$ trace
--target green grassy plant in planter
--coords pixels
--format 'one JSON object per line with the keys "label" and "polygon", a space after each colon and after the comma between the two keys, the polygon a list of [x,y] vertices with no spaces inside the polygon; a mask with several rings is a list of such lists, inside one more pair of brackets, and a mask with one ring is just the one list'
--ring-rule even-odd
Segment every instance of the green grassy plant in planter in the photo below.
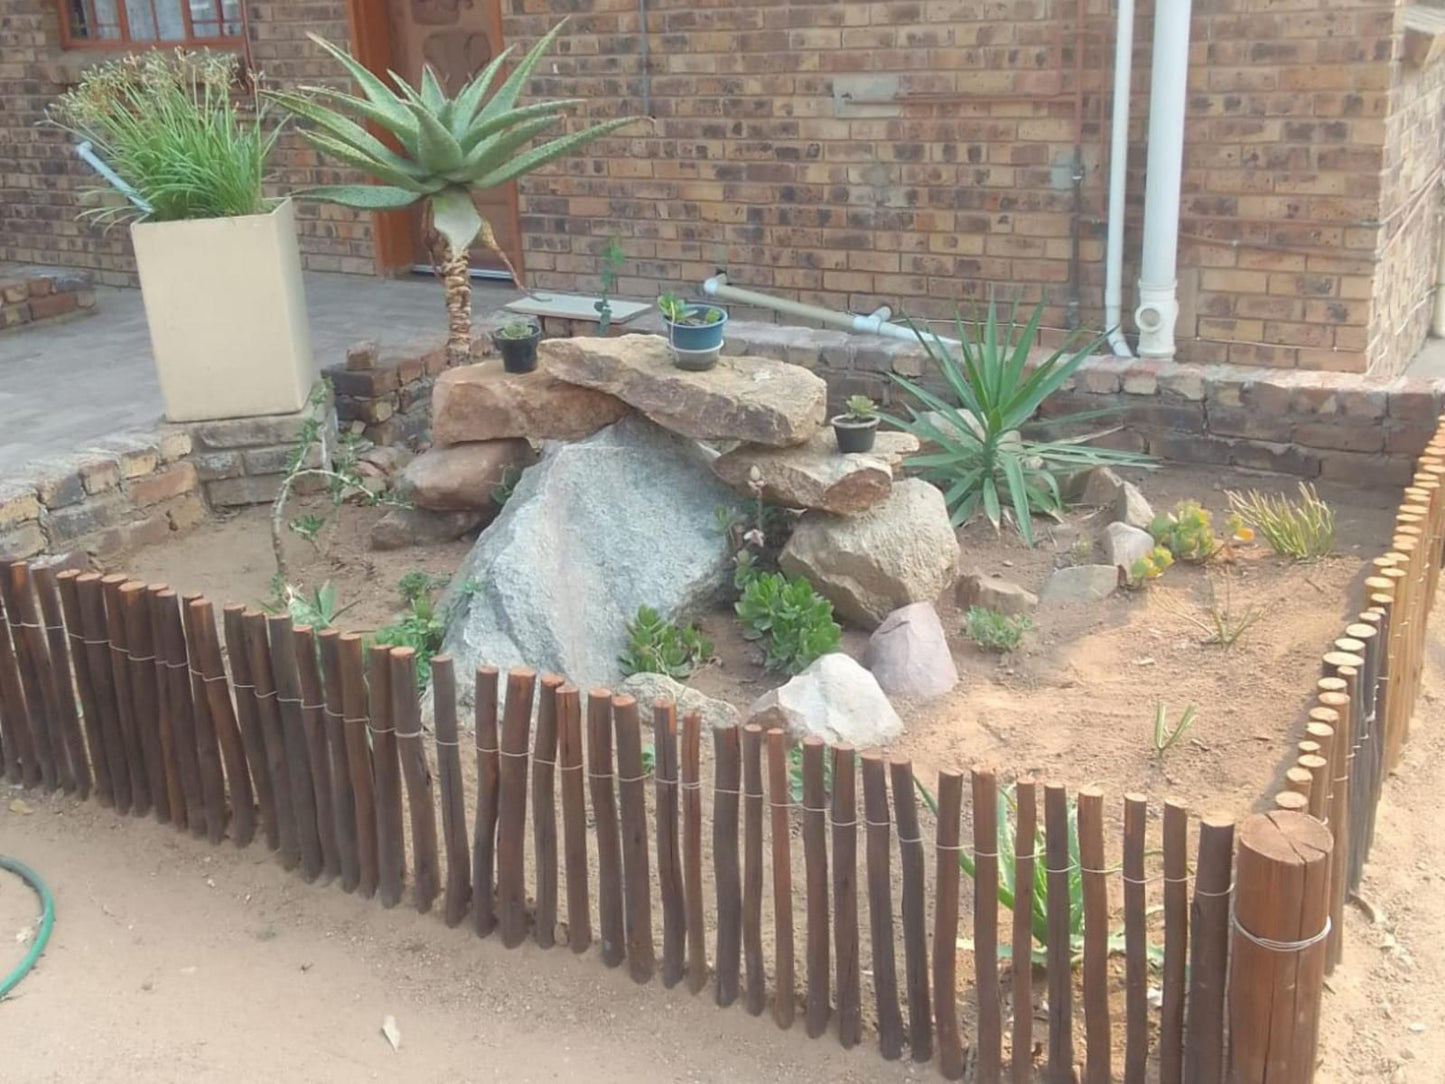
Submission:
{"label": "green grassy plant in planter", "polygon": [[722,309],[700,303],[689,303],[672,294],[663,294],[658,298],[657,306],[664,319],[675,364],[682,369],[701,371],[712,368],[718,360],[723,342],[727,315]]}
{"label": "green grassy plant in planter", "polygon": [[495,340],[501,354],[505,371],[511,373],[526,373],[534,371],[537,365],[537,349],[541,336],[541,329],[536,323],[523,320],[511,320],[504,324],[497,333]]}
{"label": "green grassy plant in planter", "polygon": [[[477,242],[501,258],[515,274],[492,229],[474,205],[472,194],[517,179],[640,118],[615,118],[533,146],[532,141],[553,129],[581,99],[535,101],[520,107],[516,105],[540,60],[565,24],[563,19],[525,54],[495,91],[492,86],[512,59],[512,48],[505,49],[453,96],[447,96],[431,67],[424,67],[419,87],[414,88],[393,74],[391,87],[341,49],[312,34],[311,38],[344,67],[361,90],[361,97],[329,87],[302,87],[299,91],[271,95],[283,107],[311,124],[300,136],[328,157],[365,173],[379,183],[314,187],[299,194],[365,210],[389,210],[424,202],[446,251],[441,269],[448,315],[447,364],[463,364],[470,360],[471,300],[468,252]],[[367,130],[367,123],[394,142],[395,150]]]}
{"label": "green grassy plant in planter", "polygon": [[865,453],[871,451],[875,442],[879,421],[876,404],[870,397],[855,394],[846,400],[844,413],[834,416],[831,420],[839,453]]}

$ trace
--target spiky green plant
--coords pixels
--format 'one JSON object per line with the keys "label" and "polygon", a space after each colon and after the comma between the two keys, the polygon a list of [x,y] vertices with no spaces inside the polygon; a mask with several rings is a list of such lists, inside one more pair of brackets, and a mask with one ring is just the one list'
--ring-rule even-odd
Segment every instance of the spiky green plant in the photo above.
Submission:
{"label": "spiky green plant", "polygon": [[[1000,527],[1006,504],[1025,543],[1033,545],[1032,513],[1058,514],[1063,506],[1055,471],[1073,471],[1101,464],[1139,465],[1149,460],[1140,454],[1089,445],[1100,433],[1048,441],[1025,439],[1020,431],[1049,396],[1061,388],[1102,340],[1073,336],[1030,371],[1028,363],[1045,308],[1041,300],[1027,324],[1019,327],[1012,311],[1006,327],[1000,327],[996,305],[991,298],[985,319],[968,324],[956,317],[957,347],[916,325],[914,331],[948,390],[942,395],[894,373],[891,377],[917,401],[908,405],[910,417],[886,419],[935,448],[905,461],[942,488],[955,525],[964,523],[982,511],[996,528]],[[1067,425],[1103,416],[1107,410],[1091,410],[1050,419],[1054,425]]]}
{"label": "spiky green plant", "polygon": [[[499,256],[517,278],[491,227],[474,206],[473,193],[509,182],[638,119],[634,117],[617,118],[532,146],[528,146],[562,120],[562,113],[583,99],[544,100],[518,107],[517,101],[539,61],[565,24],[564,18],[525,54],[495,92],[491,88],[513,52],[506,48],[456,94],[448,97],[432,68],[424,66],[419,88],[389,72],[394,89],[341,49],[313,34],[309,36],[345,68],[362,92],[359,96],[331,88],[310,86],[270,96],[284,108],[312,124],[300,136],[318,151],[367,174],[379,183],[317,186],[298,194],[373,212],[401,208],[426,201],[432,224],[446,246],[441,271],[447,295],[449,364],[465,363],[470,357],[471,295],[467,252],[476,240]],[[396,151],[362,127],[368,121],[394,139]]]}

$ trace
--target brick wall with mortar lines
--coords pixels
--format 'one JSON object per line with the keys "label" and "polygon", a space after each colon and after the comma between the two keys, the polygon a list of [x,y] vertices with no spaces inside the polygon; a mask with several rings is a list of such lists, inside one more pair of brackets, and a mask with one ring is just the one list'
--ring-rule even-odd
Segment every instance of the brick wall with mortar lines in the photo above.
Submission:
{"label": "brick wall with mortar lines", "polygon": [[[1063,325],[1069,273],[1074,94],[1073,5],[1059,0],[924,0],[704,8],[679,0],[649,3],[650,97],[655,128],[598,143],[591,154],[558,165],[521,184],[527,267],[538,287],[595,290],[602,247],[617,232],[629,257],[618,291],[635,297],[697,281],[725,264],[738,284],[854,312],[901,301],[912,313],[939,318],[998,283],[1050,298],[1049,324]],[[1396,30],[1393,0],[1297,0],[1284,11],[1272,0],[1199,0],[1193,25],[1181,247],[1182,359],[1359,372],[1366,367],[1385,128]],[[629,0],[575,0],[570,29],[530,89],[536,94],[582,96],[590,119],[642,110],[637,6]],[[1083,189],[1080,292],[1085,322],[1101,322],[1108,88],[1112,60],[1113,4],[1086,0],[1083,94]],[[1127,294],[1132,296],[1142,196],[1152,5],[1143,3],[1135,30]],[[506,40],[524,46],[550,25],[558,6],[549,0],[515,0],[503,18]],[[913,99],[884,105],[840,104],[835,97],[870,91]]]}
{"label": "brick wall with mortar lines", "polygon": [[[96,185],[96,175],[73,154],[67,134],[37,125],[49,104],[78,79],[85,65],[119,55],[100,50],[62,50],[55,0],[6,0],[0,7],[0,259],[87,269],[99,284],[134,285],[136,281],[128,234],[122,226],[104,230],[74,219],[80,207],[78,191]],[[342,43],[348,38],[344,0],[305,3],[278,0],[248,5],[251,63],[275,83],[337,81],[339,68],[304,37],[309,29]],[[370,216],[304,201],[298,207],[303,263],[309,269],[369,273],[374,271]],[[290,135],[278,144],[270,193],[274,195],[306,185],[356,179],[349,173],[320,165],[316,155]]]}

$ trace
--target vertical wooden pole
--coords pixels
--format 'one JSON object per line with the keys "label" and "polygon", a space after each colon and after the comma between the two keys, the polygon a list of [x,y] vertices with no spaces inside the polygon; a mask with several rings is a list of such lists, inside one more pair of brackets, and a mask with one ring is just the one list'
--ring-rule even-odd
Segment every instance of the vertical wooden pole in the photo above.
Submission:
{"label": "vertical wooden pole", "polygon": [[1125,966],[1126,1006],[1124,1084],[1144,1084],[1148,1057],[1148,977],[1145,864],[1147,808],[1147,797],[1131,792],[1124,797],[1124,843],[1122,867],[1125,929]]}
{"label": "vertical wooden pole", "polygon": [[[80,612],[82,640],[87,668],[98,707],[98,716],[116,812],[128,814],[132,804],[129,764],[119,723],[118,706],[111,670],[112,660],[105,620],[103,590],[100,577],[92,572],[77,576],[75,583]],[[13,661],[9,668],[14,682],[14,702],[19,711],[24,711],[23,687]],[[34,782],[39,782],[38,767],[31,753],[30,768],[35,774]],[[27,774],[27,786],[33,784]],[[7,632],[4,644],[10,643]]]}
{"label": "vertical wooden pole", "polygon": [[405,785],[411,834],[413,865],[413,900],[418,913],[427,913],[441,890],[436,820],[436,807],[431,776],[420,718],[415,652],[412,647],[393,647],[390,653],[390,680],[392,699],[392,718]]}
{"label": "vertical wooden pole", "polygon": [[[78,590],[76,584],[79,573],[68,568],[55,576],[80,704],[81,718],[89,750],[89,761],[93,773],[95,789],[99,803],[106,807],[114,807],[114,793],[100,719],[100,709],[86,653]],[[6,707],[4,665],[0,660],[0,709]],[[14,775],[9,781],[19,783],[19,775]],[[6,636],[6,630],[0,630],[0,639]],[[7,745],[7,775],[10,750]],[[0,655],[5,647],[0,644]],[[179,814],[184,818],[183,808]]]}
{"label": "vertical wooden pole", "polygon": [[159,699],[155,679],[155,654],[148,611],[146,585],[135,581],[128,581],[120,586],[117,595],[128,648],[125,664],[129,674],[132,697],[132,711],[150,786],[153,812],[159,823],[170,823],[169,784],[160,730]]}
{"label": "vertical wooden pole", "polygon": [[496,927],[495,878],[495,855],[498,812],[500,765],[500,742],[498,721],[499,673],[497,667],[477,666],[475,674],[475,720],[474,724],[478,782],[472,860],[474,928],[478,936],[487,937]]}
{"label": "vertical wooden pole", "polygon": [[[834,947],[836,959],[836,1003],[838,1040],[846,1050],[861,1041],[862,1014],[861,1003],[860,941],[858,914],[857,808],[856,756],[852,746],[841,744],[832,748],[833,783],[831,812],[833,853]],[[826,1025],[828,996],[827,979],[827,913],[825,909],[822,918],[822,944],[820,960],[823,986],[819,996],[823,1009],[820,1028]],[[814,815],[805,789],[805,811],[817,818],[819,834],[819,853],[822,849],[825,798],[820,769],[817,811]],[[809,975],[813,972],[812,957],[813,949],[811,911],[809,934]],[[820,761],[826,753],[820,744],[818,757]],[[805,768],[808,747],[805,741]],[[826,865],[821,875],[827,877]]]}
{"label": "vertical wooden pole", "polygon": [[[30,723],[30,745],[39,766],[41,781],[47,792],[61,787],[65,755],[54,716],[53,690],[49,685],[49,656],[30,588],[28,567],[21,561],[0,560],[0,591],[13,643]],[[140,797],[136,797],[137,815],[149,812],[149,797],[142,777],[143,809]]]}
{"label": "vertical wooden pole", "polygon": [[655,951],[652,938],[651,893],[645,797],[645,774],[642,767],[640,729],[636,699],[621,693],[612,700],[617,754],[625,908],[625,934],[630,976],[639,984],[651,979],[655,967]]}
{"label": "vertical wooden pole", "polygon": [[334,792],[331,777],[331,753],[325,718],[325,702],[319,662],[319,646],[314,628],[300,624],[293,627],[297,665],[301,718],[316,809],[318,839],[322,857],[322,877],[327,884],[341,875],[340,852],[336,837],[335,824]]}
{"label": "vertical wooden pole", "polygon": [[895,956],[890,858],[891,828],[887,799],[887,787],[883,761],[877,754],[864,754],[861,758],[866,826],[866,862],[874,983],[878,1020],[880,1052],[885,1060],[895,1060],[902,1055],[903,1029],[898,997]]}
{"label": "vertical wooden pole", "polygon": [[[173,590],[163,589],[151,595],[160,635],[157,641],[158,657],[164,664],[164,673],[168,694],[167,699],[186,813],[186,822],[192,835],[199,838],[208,831],[206,797],[202,773],[192,685],[190,678],[182,616],[178,597]],[[97,695],[103,695],[97,685]]]}
{"label": "vertical wooden pole", "polygon": [[435,722],[435,742],[441,797],[443,834],[447,865],[444,899],[444,920],[449,927],[457,927],[465,916],[471,890],[470,851],[467,836],[465,797],[458,740],[457,704],[454,665],[450,655],[438,654],[430,660]]}
{"label": "vertical wooden pole", "polygon": [[974,861],[974,953],[978,1007],[978,1036],[976,1078],[981,1084],[997,1084],[1001,1074],[1002,1025],[1001,998],[997,958],[999,861],[998,802],[996,776],[992,769],[974,768],[971,772],[971,791]]}
{"label": "vertical wooden pole", "polygon": [[1071,1084],[1073,1074],[1072,1005],[1069,880],[1072,866],[1068,836],[1068,807],[1065,789],[1062,784],[1045,784],[1045,834],[1047,894],[1047,970],[1049,1013],[1049,1034],[1047,1080],[1051,1084]]}
{"label": "vertical wooden pole", "polygon": [[[290,617],[283,615],[272,615],[267,618],[271,666],[286,758],[286,768],[290,787],[295,831],[300,852],[302,875],[309,882],[314,882],[322,873],[323,861],[318,828],[317,804],[303,719],[295,640]],[[390,743],[394,765],[395,748],[394,735],[389,725],[384,739]],[[397,811],[397,830],[399,835],[401,821]]]}
{"label": "vertical wooden pole", "polygon": [[824,780],[824,745],[818,738],[808,737],[803,742],[802,763],[803,771],[802,790],[806,904],[806,973],[805,1032],[811,1038],[818,1038],[826,1029],[830,1013],[829,992],[829,930],[826,790]]}
{"label": "vertical wooden pole", "polygon": [[[357,892],[364,898],[373,898],[379,885],[379,829],[377,825],[374,771],[368,737],[369,718],[365,682],[362,638],[357,633],[341,634],[338,642],[342,688],[342,708],[347,764],[355,818],[358,862]],[[283,787],[273,778],[279,800]]]}
{"label": "vertical wooden pole", "polygon": [[739,864],[739,796],[741,779],[739,727],[734,726],[713,731],[715,769],[713,815],[713,849],[716,895],[717,931],[715,953],[716,1002],[720,1006],[730,1005],[738,998],[741,944],[742,898]]}
{"label": "vertical wooden pole", "polygon": [[209,712],[228,780],[232,819],[231,832],[235,846],[247,846],[254,837],[256,821],[255,801],[244,750],[233,707],[227,674],[221,655],[213,608],[210,602],[202,599],[190,603],[195,633],[193,665],[198,671],[206,693]]}
{"label": "vertical wooden pole", "polygon": [[742,908],[743,948],[745,968],[744,1006],[751,1015],[761,1015],[766,1003],[762,937],[763,851],[762,727],[756,724],[748,724],[742,730],[744,828],[744,866]]}
{"label": "vertical wooden pole", "polygon": [[947,1080],[960,1080],[964,1071],[964,1055],[959,1031],[956,970],[959,917],[962,775],[956,771],[941,771],[938,782],[933,956],[934,996],[939,1052],[939,1070]]}
{"label": "vertical wooden pole", "polygon": [[704,913],[702,866],[702,818],[700,760],[700,740],[701,718],[698,712],[689,712],[684,716],[681,758],[683,823],[683,878],[686,914],[687,960],[687,985],[690,992],[696,995],[705,984],[708,970]]}
{"label": "vertical wooden pole", "polygon": [[200,597],[196,595],[184,595],[181,600],[181,613],[183,638],[180,658],[185,661],[191,700],[193,725],[197,746],[205,811],[207,837],[214,845],[224,837],[226,826],[226,784],[217,731],[211,716],[206,684],[199,663],[198,635],[191,603]]}
{"label": "vertical wooden pole", "polygon": [[[1032,962],[1034,945],[1031,908],[1016,900],[1013,910],[1011,959],[1013,1022],[1011,1045],[1011,1078],[1014,1084],[1031,1084],[1033,1079],[1032,998]],[[1016,811],[1014,869],[1015,886],[1030,886],[1034,885],[1037,842],[1037,808],[1036,785],[1031,779],[1021,779],[1014,786]]]}
{"label": "vertical wooden pole", "polygon": [[1191,911],[1191,958],[1187,1024],[1188,1054],[1185,1060],[1185,1084],[1224,1084],[1224,1014],[1230,930],[1229,923],[1233,859],[1234,825],[1230,816],[1207,816],[1201,820],[1194,896]]}
{"label": "vertical wooden pole", "polygon": [[[105,607],[104,627],[111,657],[110,674],[113,684],[118,721],[130,778],[131,812],[138,817],[150,813],[152,805],[141,738],[135,723],[128,652],[119,588],[128,581],[125,576],[111,575],[100,579]],[[32,714],[43,709],[37,682],[32,694],[31,683],[36,679],[27,676],[25,657],[21,655],[21,672]],[[210,831],[211,843],[219,842],[224,829],[220,832]],[[41,760],[43,774],[45,763],[43,751],[37,750]],[[222,808],[224,803],[224,793],[222,784]]]}
{"label": "vertical wooden pole", "polygon": [[56,574],[51,567],[35,566],[32,574],[46,635],[59,718],[73,783],[81,801],[89,797],[92,775],[77,707],[77,684],[72,678],[72,661]]}
{"label": "vertical wooden pole", "polygon": [[554,674],[541,675],[532,771],[532,797],[536,883],[534,937],[540,947],[549,948],[555,944],[558,906],[558,838],[556,800],[556,771],[558,747],[557,691],[563,683],[563,678]]}
{"label": "vertical wooden pole", "polygon": [[1285,811],[1250,816],[1239,829],[1228,1004],[1229,1022],[1228,1080],[1233,1084],[1306,1084],[1313,1079],[1316,1057],[1315,1041],[1323,982],[1324,938],[1328,923],[1327,864],[1331,841],[1328,830],[1309,816]]}
{"label": "vertical wooden pole", "polygon": [[620,833],[613,782],[615,778],[612,753],[611,690],[595,688],[588,693],[588,768],[597,838],[599,875],[598,916],[602,960],[607,967],[617,967],[626,953],[621,874]]}
{"label": "vertical wooden pole", "polygon": [[390,908],[400,902],[405,874],[405,855],[399,753],[397,746],[392,696],[389,647],[372,644],[367,653],[368,686],[370,713],[368,726],[372,745],[378,843],[378,897],[383,907]]}
{"label": "vertical wooden pole", "polygon": [[259,611],[248,609],[241,614],[248,679],[253,688],[258,729],[265,752],[267,774],[270,780],[276,818],[279,856],[282,867],[288,870],[295,868],[300,862],[299,838],[297,834],[290,778],[271,661],[266,616]]}
{"label": "vertical wooden pole", "polygon": [[1111,1034],[1108,989],[1108,892],[1104,862],[1103,795],[1100,789],[1088,787],[1079,790],[1077,816],[1084,916],[1083,997],[1086,1041],[1085,1084],[1109,1084],[1111,1077]]}
{"label": "vertical wooden pole", "polygon": [[260,828],[268,848],[274,851],[280,846],[280,839],[274,792],[269,770],[259,711],[246,643],[243,605],[229,605],[223,609],[223,626],[236,699],[236,708],[241,738],[259,809]]}
{"label": "vertical wooden pole", "polygon": [[507,947],[516,947],[526,938],[527,928],[524,845],[526,823],[527,771],[536,680],[536,672],[518,666],[508,671],[501,733],[497,843],[497,904],[498,926],[502,942]]}
{"label": "vertical wooden pole", "polygon": [[653,706],[654,759],[658,873],[663,921],[662,980],[666,987],[675,986],[683,977],[685,966],[686,917],[679,835],[679,766],[675,711],[673,701],[658,698]]}
{"label": "vertical wooden pole", "polygon": [[902,884],[901,915],[904,938],[904,985],[908,1010],[908,1031],[910,1055],[915,1062],[928,1061],[933,1055],[932,1007],[929,988],[923,839],[918,820],[914,777],[911,761],[893,760],[889,765],[894,810],[897,823]]}
{"label": "vertical wooden pole", "polygon": [[789,1029],[795,1019],[796,1006],[793,919],[790,809],[793,805],[788,778],[787,751],[784,731],[773,727],[766,735],[771,844],[774,926],[775,984],[773,1016],[778,1028]]}
{"label": "vertical wooden pole", "polygon": [[1184,1049],[1185,972],[1188,955],[1188,892],[1187,807],[1176,799],[1166,799],[1163,822],[1165,938],[1162,990],[1159,1057],[1161,1084],[1179,1084],[1182,1076]]}
{"label": "vertical wooden pole", "polygon": [[576,953],[584,952],[592,942],[586,813],[583,774],[584,773],[580,697],[576,687],[567,682],[556,691],[559,726],[559,763],[567,893],[567,922],[569,947]]}
{"label": "vertical wooden pole", "polygon": [[[330,761],[330,779],[332,787],[332,809],[343,891],[350,893],[357,889],[360,878],[358,843],[358,828],[346,733],[345,697],[340,632],[332,627],[317,634],[323,666],[324,717]],[[439,696],[437,712],[439,734],[443,708]],[[251,746],[248,741],[247,747],[254,771],[257,761],[250,756]],[[247,724],[242,714],[242,733],[245,738]],[[241,679],[233,660],[233,671],[239,683]],[[453,702],[452,726],[455,730],[455,706]],[[238,694],[238,706],[247,699]],[[264,764],[264,754],[259,760]]]}
{"label": "vertical wooden pole", "polygon": [[30,730],[30,722],[10,624],[12,618],[1,597],[0,599],[0,667],[0,717],[4,730],[4,754],[8,781],[14,785],[23,782],[26,787],[33,787],[40,782],[39,765],[35,758]]}

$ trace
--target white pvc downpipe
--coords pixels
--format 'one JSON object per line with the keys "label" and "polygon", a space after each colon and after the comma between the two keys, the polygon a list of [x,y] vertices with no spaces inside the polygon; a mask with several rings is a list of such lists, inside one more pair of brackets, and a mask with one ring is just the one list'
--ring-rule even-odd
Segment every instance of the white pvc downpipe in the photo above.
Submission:
{"label": "white pvc downpipe", "polygon": [[1107,217],[1106,272],[1104,301],[1107,342],[1115,357],[1133,357],[1122,327],[1123,289],[1122,285],[1130,102],[1133,42],[1134,0],[1118,0],[1115,52]]}
{"label": "white pvc downpipe", "polygon": [[1171,359],[1175,354],[1175,330],[1178,314],[1176,273],[1189,50],[1191,0],[1163,0],[1156,6],[1152,60],[1143,245],[1136,320],[1139,330],[1139,356]]}
{"label": "white pvc downpipe", "polygon": [[1437,262],[1434,299],[1430,332],[1433,337],[1445,339],[1445,217],[1442,218],[1436,231],[1440,234]]}
{"label": "white pvc downpipe", "polygon": [[[859,334],[871,334],[913,343],[918,342],[917,337],[911,328],[890,322],[891,310],[884,306],[866,316],[840,312],[813,305],[776,297],[729,285],[726,274],[721,272],[701,283],[704,295],[719,299],[766,309]],[[956,346],[956,340],[938,337],[940,342]]]}

